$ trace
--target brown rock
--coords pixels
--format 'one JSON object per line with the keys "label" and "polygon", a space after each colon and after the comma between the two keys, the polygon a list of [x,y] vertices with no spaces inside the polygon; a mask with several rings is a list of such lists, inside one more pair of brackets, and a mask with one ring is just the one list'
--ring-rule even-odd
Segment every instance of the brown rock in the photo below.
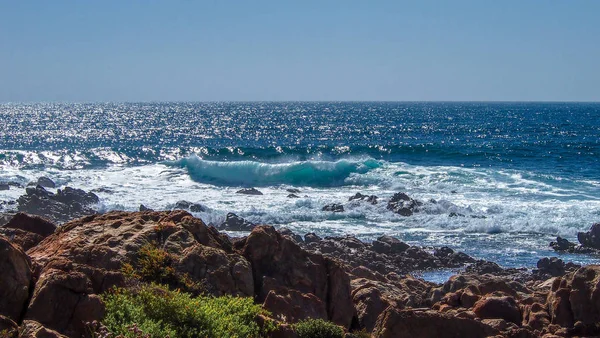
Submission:
{"label": "brown rock", "polygon": [[323,319],[327,320],[328,316],[326,306],[323,301],[311,293],[301,293],[295,290],[287,289],[271,290],[268,294],[263,303],[264,308],[269,311],[278,319],[283,321],[292,323],[307,318]]}
{"label": "brown rock", "polygon": [[16,213],[13,217],[4,227],[8,228],[24,230],[25,231],[40,235],[44,238],[52,234],[56,230],[56,226],[52,223],[38,216],[30,215],[23,213]]}
{"label": "brown rock", "polygon": [[26,251],[40,243],[44,237],[37,234],[19,229],[0,227],[0,235],[3,235],[11,239],[11,243],[15,244],[21,247],[25,251]]}
{"label": "brown rock", "polygon": [[[272,226],[257,226],[246,239],[236,243],[240,251],[252,264],[255,288],[257,300],[264,302],[271,291],[284,297],[293,292],[287,290],[294,290],[310,298],[310,293],[325,304],[328,319],[339,325],[349,328],[354,312],[350,292],[349,277],[336,261],[318,254],[306,252],[289,238],[280,234]],[[315,313],[317,309],[306,309],[306,313]]]}
{"label": "brown rock", "polygon": [[18,335],[18,326],[14,321],[7,317],[0,315],[0,335],[4,338],[16,338]]}
{"label": "brown rock", "polygon": [[473,312],[480,318],[488,318],[492,319],[497,318],[502,319],[517,324],[521,324],[521,313],[519,307],[514,298],[507,296],[502,297],[486,297],[476,302],[473,307]]}
{"label": "brown rock", "polygon": [[[576,271],[569,282],[571,289],[569,300],[573,316],[575,322],[580,321],[586,326],[596,326],[600,321],[600,266],[595,265],[581,268]],[[600,224],[597,225],[600,229]]]}
{"label": "brown rock", "polygon": [[373,337],[378,338],[405,338],[422,337],[459,338],[477,338],[491,336],[500,333],[496,329],[479,321],[465,318],[460,318],[447,314],[443,314],[432,310],[426,311],[404,310],[400,310],[389,307],[378,319],[373,332]]}
{"label": "brown rock", "polygon": [[30,261],[23,251],[9,242],[8,238],[0,235],[0,271],[1,275],[0,282],[0,314],[9,318],[14,321],[18,322],[26,305],[30,291],[32,276]]}
{"label": "brown rock", "polygon": [[21,327],[21,332],[18,338],[68,338],[53,330],[49,329],[45,327],[40,323],[35,321],[29,320],[25,320]]}
{"label": "brown rock", "polygon": [[539,303],[535,303],[531,305],[525,306],[524,315],[524,324],[529,326],[535,330],[542,330],[550,324],[550,316],[547,311],[545,306]]}

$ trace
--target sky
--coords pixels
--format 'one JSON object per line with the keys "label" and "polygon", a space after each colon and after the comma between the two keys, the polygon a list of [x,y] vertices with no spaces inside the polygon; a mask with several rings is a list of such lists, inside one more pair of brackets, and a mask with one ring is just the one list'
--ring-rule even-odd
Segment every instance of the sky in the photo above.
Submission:
{"label": "sky", "polygon": [[358,1],[292,1],[270,0],[236,1],[141,1],[80,1],[44,0],[18,1],[0,0],[0,102],[201,101],[339,101],[600,101],[600,0],[550,0]]}

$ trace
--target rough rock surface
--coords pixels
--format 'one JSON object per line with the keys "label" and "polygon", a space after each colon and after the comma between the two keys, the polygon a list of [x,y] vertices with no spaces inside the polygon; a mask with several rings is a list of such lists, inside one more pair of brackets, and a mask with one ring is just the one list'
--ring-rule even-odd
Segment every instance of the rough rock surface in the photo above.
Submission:
{"label": "rough rock surface", "polygon": [[[256,298],[260,302],[269,310],[274,311],[292,321],[308,318],[310,315],[330,320],[339,325],[348,328],[354,315],[354,308],[352,303],[349,277],[339,263],[333,259],[305,251],[301,247],[288,237],[282,235],[270,226],[257,226],[248,237],[236,243],[236,247],[252,264]],[[299,306],[305,310],[297,313],[295,305]]]}
{"label": "rough rock surface", "polygon": [[329,204],[324,206],[322,209],[322,211],[335,212],[344,212],[344,207],[342,204],[332,203],[334,204]]}
{"label": "rough rock surface", "polygon": [[418,207],[422,205],[422,202],[420,202],[411,198],[405,193],[400,192],[395,194],[394,194],[388,202],[387,209],[392,211],[402,216],[411,216],[415,212],[416,212]]}
{"label": "rough rock surface", "polygon": [[24,308],[27,304],[30,292],[32,278],[31,265],[28,257],[20,248],[10,243],[9,239],[0,235],[0,270],[1,274],[0,281],[0,315],[5,316],[16,322],[20,320]]}
{"label": "rough rock surface", "polygon": [[369,203],[374,205],[378,203],[378,196],[374,195],[365,195],[358,192],[355,195],[350,197],[349,200],[350,201],[356,200],[365,201]]}
{"label": "rough rock surface", "polygon": [[97,213],[91,206],[99,202],[98,198],[95,194],[86,192],[80,189],[66,187],[62,190],[57,190],[57,194],[47,191],[43,186],[39,186],[26,188],[26,194],[21,196],[17,200],[18,205],[17,209],[22,212],[40,216],[53,222],[62,223],[72,219],[89,215]]}

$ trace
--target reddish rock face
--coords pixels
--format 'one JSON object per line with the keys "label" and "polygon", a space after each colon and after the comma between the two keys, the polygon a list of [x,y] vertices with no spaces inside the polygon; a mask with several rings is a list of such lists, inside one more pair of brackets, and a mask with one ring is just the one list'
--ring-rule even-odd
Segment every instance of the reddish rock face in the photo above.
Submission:
{"label": "reddish rock face", "polygon": [[44,238],[52,234],[56,230],[56,226],[52,223],[38,216],[29,215],[24,213],[18,213],[3,227],[23,230],[29,232],[40,235]]}
{"label": "reddish rock face", "polygon": [[502,319],[517,324],[521,324],[521,313],[518,305],[514,298],[507,296],[502,297],[486,297],[476,302],[473,307],[473,311],[479,318]]}
{"label": "reddish rock face", "polygon": [[[270,226],[257,226],[245,240],[236,243],[236,248],[251,262],[253,271],[255,290],[258,301],[263,301],[266,309],[280,311],[283,316],[299,319],[309,318],[308,314],[317,314],[321,317],[326,313],[328,319],[339,325],[348,328],[354,315],[354,309],[351,298],[349,277],[339,263],[332,259],[305,251],[287,236],[283,236]],[[293,308],[281,308],[280,304],[288,303],[294,299],[301,300],[306,307],[304,318],[299,318]],[[322,303],[326,311],[322,312]]]}
{"label": "reddish rock face", "polygon": [[32,273],[29,259],[20,248],[10,243],[8,238],[0,235],[0,314],[16,322],[20,320],[24,307],[26,307],[30,291],[30,286],[32,279]]}
{"label": "reddish rock face", "polygon": [[378,338],[408,338],[419,337],[476,338],[492,336],[501,333],[493,327],[476,320],[465,318],[461,318],[431,310],[427,311],[401,310],[389,307],[378,319],[373,332],[373,337]]}

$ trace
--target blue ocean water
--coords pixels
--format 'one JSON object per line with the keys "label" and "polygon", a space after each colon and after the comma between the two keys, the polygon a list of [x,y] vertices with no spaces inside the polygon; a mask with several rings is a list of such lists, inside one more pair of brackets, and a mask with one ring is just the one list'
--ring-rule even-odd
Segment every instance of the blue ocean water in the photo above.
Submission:
{"label": "blue ocean water", "polygon": [[[600,103],[390,102],[228,102],[222,103],[178,103],[0,104],[0,180],[25,183],[43,174],[62,184],[98,191],[102,210],[120,209],[135,210],[141,203],[154,208],[168,208],[182,198],[207,205],[209,212],[197,214],[207,222],[218,223],[231,210],[255,222],[285,226],[302,234],[311,231],[326,235],[351,233],[368,240],[387,233],[420,245],[447,245],[481,258],[492,259],[506,266],[533,266],[540,256],[555,256],[546,246],[557,234],[575,240],[577,231],[587,230],[592,223],[600,221]],[[347,200],[357,192],[376,194],[383,200],[400,190],[414,197],[429,202],[422,212],[406,218],[386,211],[384,202],[374,206]],[[323,204],[344,202],[347,212],[336,214],[321,211]],[[238,188],[254,186],[265,193],[257,197],[234,194]],[[563,258],[587,263],[598,261],[598,257],[567,255]],[[23,191],[0,191],[0,200],[16,199]],[[300,199],[287,198],[289,188],[300,188]],[[448,217],[453,211],[466,217]]]}

